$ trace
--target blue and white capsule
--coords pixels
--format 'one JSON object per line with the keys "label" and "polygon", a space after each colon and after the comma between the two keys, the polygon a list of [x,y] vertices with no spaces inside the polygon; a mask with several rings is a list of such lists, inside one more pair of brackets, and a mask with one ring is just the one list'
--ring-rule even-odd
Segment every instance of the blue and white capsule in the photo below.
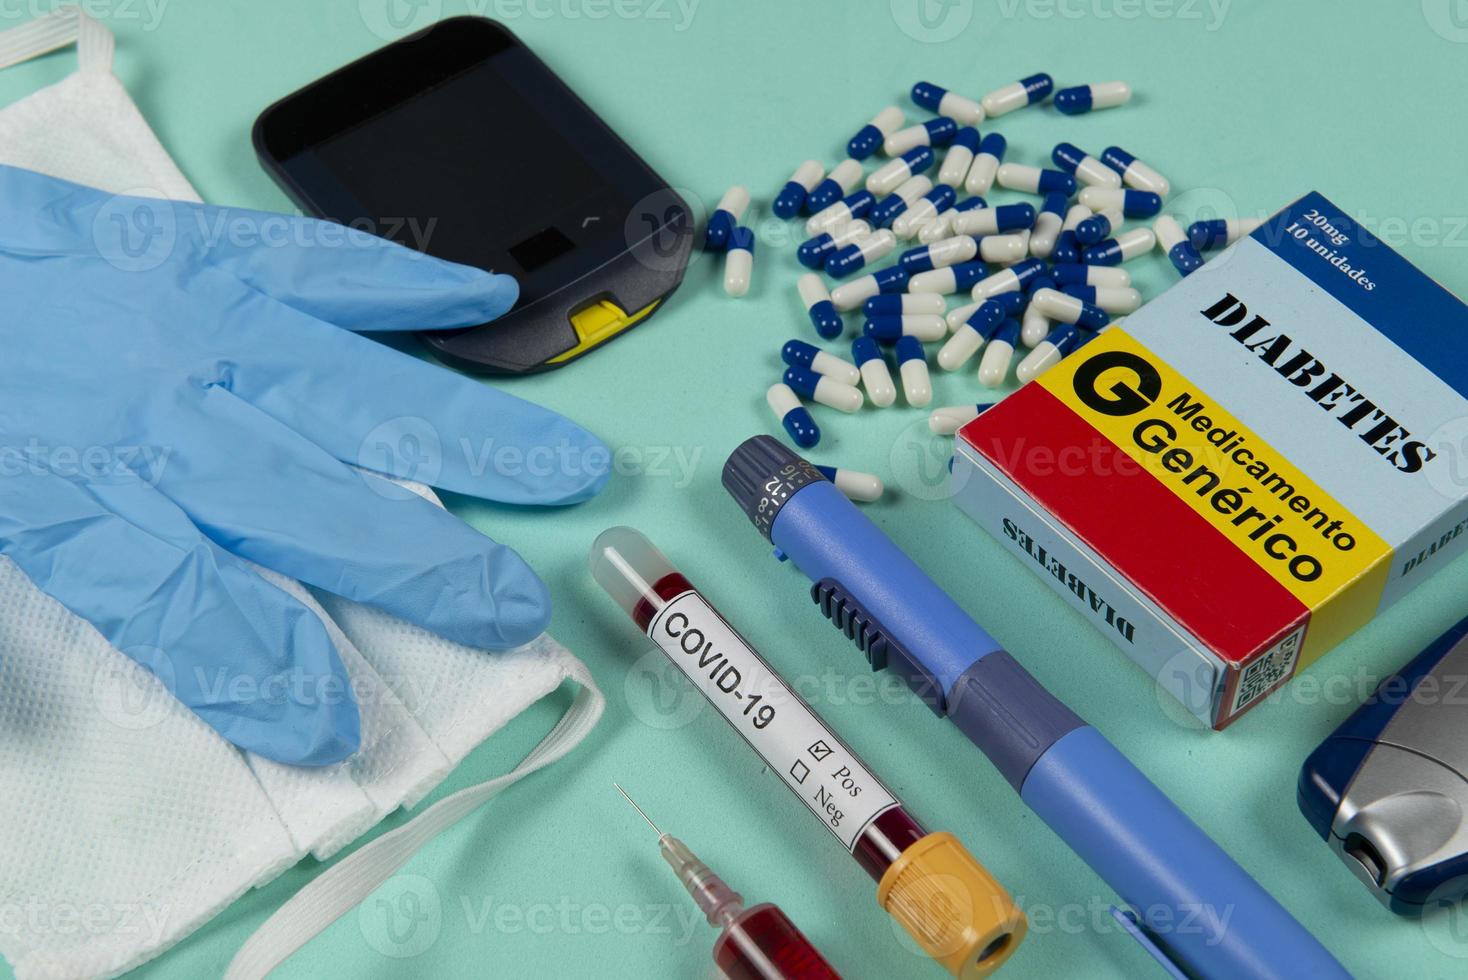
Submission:
{"label": "blue and white capsule", "polygon": [[957,328],[940,349],[936,359],[940,368],[950,372],[962,368],[982,346],[1008,315],[1003,304],[993,301],[985,301],[978,304]]}
{"label": "blue and white capsule", "polygon": [[813,236],[839,228],[854,220],[865,218],[876,202],[876,197],[868,191],[862,189],[853,192],[841,200],[831,204],[806,221],[806,235]]}
{"label": "blue and white capsule", "polygon": [[1022,384],[1027,383],[1059,362],[1080,344],[1082,338],[1080,329],[1072,324],[1062,323],[1055,326],[1051,333],[1032,350],[1025,357],[1015,369],[1016,379]]}
{"label": "blue and white capsule", "polygon": [[1120,188],[1122,184],[1121,176],[1100,160],[1091,156],[1073,144],[1062,142],[1053,147],[1052,159],[1058,168],[1074,176],[1082,185],[1109,188]]}
{"label": "blue and white capsule", "polygon": [[989,388],[997,387],[1003,383],[1008,374],[1016,347],[1020,340],[1021,324],[1011,317],[1005,320],[992,334],[981,358],[977,374],[980,384]]}
{"label": "blue and white capsule", "polygon": [[808,411],[789,385],[781,382],[773,385],[767,390],[767,403],[795,444],[803,448],[812,448],[820,442],[821,432]]}
{"label": "blue and white capsule", "polygon": [[901,239],[909,239],[914,236],[919,228],[953,206],[956,200],[956,190],[951,186],[939,183],[907,207],[891,223],[892,230]]}
{"label": "blue and white capsule", "polygon": [[934,435],[954,435],[958,430],[988,409],[993,407],[993,403],[980,403],[972,405],[939,407],[931,412],[929,418],[929,428]]}
{"label": "blue and white capsule", "polygon": [[964,190],[971,195],[987,195],[990,191],[1007,149],[1007,140],[1000,134],[991,132],[982,139],[964,182]]}
{"label": "blue and white capsule", "polygon": [[836,250],[827,260],[825,268],[828,274],[838,279],[858,271],[870,263],[878,260],[890,253],[896,247],[897,239],[889,229],[879,229]]}
{"label": "blue and white capsule", "polygon": [[1153,225],[1153,230],[1159,248],[1164,252],[1179,275],[1185,277],[1203,266],[1204,260],[1176,219],[1170,215],[1162,215],[1157,218]]}
{"label": "blue and white capsule", "polygon": [[722,251],[727,248],[730,237],[744,215],[750,203],[750,194],[745,187],[736,185],[726,190],[708,220],[706,226],[704,249],[710,251]]}
{"label": "blue and white capsule", "polygon": [[978,253],[980,244],[973,236],[959,235],[929,245],[919,246],[905,251],[899,258],[899,266],[911,276],[934,269],[943,268],[973,260]]}
{"label": "blue and white capsule", "polygon": [[804,242],[797,248],[797,260],[808,268],[817,269],[822,268],[833,254],[845,246],[871,234],[872,228],[863,220],[852,220],[845,224],[818,234]]}
{"label": "blue and white capsule", "polygon": [[1055,93],[1053,102],[1057,110],[1068,115],[1076,115],[1098,110],[1120,106],[1128,102],[1133,94],[1130,86],[1125,81],[1110,81],[1069,87]]}
{"label": "blue and white capsule", "polygon": [[1265,222],[1265,218],[1243,218],[1241,219],[1219,219],[1195,221],[1188,228],[1188,237],[1193,246],[1200,251],[1210,250],[1227,246],[1242,238],[1251,234]]}
{"label": "blue and white capsule", "polygon": [[1095,211],[1119,209],[1127,218],[1145,218],[1154,216],[1161,211],[1163,204],[1161,196],[1151,192],[1128,189],[1104,187],[1086,187],[1079,190],[1078,201]]}
{"label": "blue and white capsule", "polygon": [[1069,286],[1129,288],[1132,281],[1129,271],[1118,267],[1097,266],[1072,263],[1054,265],[1050,270],[1055,282],[1063,288]]}
{"label": "blue and white capsule", "polygon": [[834,304],[822,278],[813,272],[801,276],[797,282],[797,290],[806,309],[810,320],[818,335],[826,339],[833,339],[841,335],[844,330],[844,323]]}
{"label": "blue and white capsule", "polygon": [[1111,318],[1107,312],[1072,295],[1050,288],[1042,288],[1032,294],[1031,305],[1036,307],[1050,319],[1060,323],[1075,324],[1088,329],[1097,330],[1109,323]]}
{"label": "blue and white capsule", "polygon": [[[1080,284],[1068,284],[1061,286],[1061,291],[1082,301],[1097,307],[1111,315],[1126,315],[1136,311],[1142,303],[1141,293],[1137,290],[1128,286],[1096,286]],[[1104,269],[1114,269],[1115,267],[1096,266],[1089,268]]]}
{"label": "blue and white capsule", "polygon": [[782,347],[781,358],[787,366],[809,368],[817,373],[853,386],[859,383],[860,375],[855,365],[810,343],[796,339],[791,339]]}
{"label": "blue and white capsule", "polygon": [[937,182],[956,189],[963,184],[978,150],[980,138],[978,130],[969,125],[959,130],[946,152],[938,172]]}
{"label": "blue and white capsule", "polygon": [[784,374],[784,382],[801,398],[811,400],[846,413],[856,412],[862,406],[864,399],[860,389],[801,367],[789,367]]}
{"label": "blue and white capsule", "polygon": [[895,352],[899,366],[899,376],[907,404],[914,407],[924,407],[932,401],[932,386],[924,349],[921,340],[908,334],[897,341]]}
{"label": "blue and white capsule", "polygon": [[1128,261],[1151,251],[1157,242],[1153,229],[1143,227],[1128,230],[1086,249],[1083,254],[1083,262],[1092,265],[1115,265]]}
{"label": "blue and white capsule", "polygon": [[969,290],[977,282],[990,274],[989,268],[983,261],[968,261],[913,274],[907,286],[909,294],[933,296],[941,301],[941,297]]}
{"label": "blue and white capsule", "polygon": [[864,171],[861,162],[853,159],[846,159],[834,167],[828,175],[809,192],[804,206],[808,212],[819,213],[852,192],[861,181]]}
{"label": "blue and white capsule", "polygon": [[1022,291],[1029,282],[1042,274],[1047,268],[1045,262],[1035,259],[1025,259],[982,280],[975,284],[971,292],[972,297],[977,303],[1002,293]]}
{"label": "blue and white capsule", "polygon": [[861,306],[869,299],[878,295],[902,293],[909,282],[909,274],[899,266],[892,266],[836,287],[831,293],[833,303],[839,311],[846,312]]}
{"label": "blue and white capsule", "polygon": [[1033,305],[1028,302],[1038,290],[1058,288],[1053,276],[1048,266],[1025,282],[1022,288],[1025,294],[1027,307]]}
{"label": "blue and white capsule", "polygon": [[951,223],[952,233],[960,235],[987,236],[1031,228],[1035,221],[1036,215],[1034,207],[1027,203],[1020,203],[973,209],[955,216]]}
{"label": "blue and white capsule", "polygon": [[1026,229],[1016,233],[986,236],[979,239],[978,257],[985,262],[996,265],[1010,265],[1022,261],[1028,253],[1029,231]]}
{"label": "blue and white capsule", "polygon": [[980,104],[989,118],[998,117],[1026,106],[1038,103],[1051,94],[1054,88],[1053,78],[1048,73],[1038,73],[1022,79],[1018,82],[997,89],[982,97]]}
{"label": "blue and white capsule", "polygon": [[911,91],[911,98],[915,104],[940,116],[945,116],[953,119],[963,126],[974,127],[985,120],[985,111],[979,102],[957,94],[929,82],[922,81],[915,84]]}
{"label": "blue and white capsule", "polygon": [[873,502],[881,498],[885,488],[881,480],[873,474],[821,465],[816,465],[816,469],[844,495],[849,499],[856,502]]}
{"label": "blue and white capsule", "polygon": [[1019,261],[1029,255],[1029,243],[1031,235],[1031,229],[1027,228],[1015,233],[1022,247],[1020,253],[1013,261]]}
{"label": "blue and white capsule", "polygon": [[876,407],[888,407],[896,401],[896,389],[886,361],[876,341],[871,336],[861,336],[852,342],[852,360],[857,363],[862,377],[862,383],[867,395]]}
{"label": "blue and white capsule", "polygon": [[985,303],[993,303],[998,305],[1006,318],[1019,316],[1027,307],[1028,297],[1023,291],[1013,290],[998,293],[979,301],[955,308],[945,315],[950,330],[956,333]]}
{"label": "blue and white capsule", "polygon": [[1020,317],[1020,340],[1024,347],[1032,349],[1045,339],[1053,327],[1052,321],[1034,303],[1029,303],[1024,309]]}
{"label": "blue and white capsule", "polygon": [[900,185],[888,196],[874,205],[867,218],[878,228],[888,227],[914,203],[933,189],[933,183],[929,177],[920,174],[909,178]]}
{"label": "blue and white capsule", "polygon": [[922,342],[934,342],[947,336],[947,325],[944,317],[940,315],[902,315],[898,316],[880,316],[869,319],[863,324],[863,334],[882,344],[894,344],[904,337],[910,337]]}
{"label": "blue and white capsule", "polygon": [[1045,198],[1034,220],[1029,245],[1030,254],[1035,258],[1050,259],[1064,222],[1064,216],[1067,209],[1067,196],[1060,192],[1051,192]]}
{"label": "blue and white capsule", "polygon": [[946,303],[941,295],[929,293],[915,293],[911,291],[911,281],[909,281],[909,292],[900,294],[885,294],[872,297],[866,300],[863,305],[863,312],[868,319],[884,316],[919,315],[944,315],[946,308]]}
{"label": "blue and white capsule", "polygon": [[725,254],[724,267],[724,287],[726,294],[732,297],[742,297],[748,293],[752,280],[753,256],[755,241],[753,230],[740,226],[735,228],[730,236]]}
{"label": "blue and white capsule", "polygon": [[1080,221],[1075,229],[1076,240],[1083,245],[1093,245],[1109,237],[1123,225],[1124,214],[1116,208],[1098,212]]}
{"label": "blue and white capsule", "polygon": [[868,191],[880,197],[891,193],[912,177],[923,173],[932,167],[935,157],[934,151],[930,147],[922,146],[908,151],[880,167],[867,177],[865,186]]}
{"label": "blue and white capsule", "polygon": [[828,480],[835,484],[835,489],[846,495],[846,499],[859,503],[871,503],[875,500],[881,500],[887,488],[882,485],[882,481],[867,472],[861,472],[857,469],[839,469],[835,467],[816,467],[816,471]]}
{"label": "blue and white capsule", "polygon": [[1091,209],[1082,204],[1071,205],[1062,226],[1061,232],[1057,237],[1050,259],[1057,264],[1072,264],[1081,262],[1081,248],[1075,233],[1079,223],[1094,214]]}
{"label": "blue and white capsule", "polygon": [[773,213],[780,218],[787,219],[797,214],[805,207],[809,193],[824,179],[825,171],[823,166],[818,160],[807,160],[798,167],[775,198],[772,207]]}
{"label": "blue and white capsule", "polygon": [[918,147],[937,147],[947,145],[957,136],[959,124],[952,118],[940,117],[900,130],[887,137],[883,145],[883,151],[887,156],[896,157]]}
{"label": "blue and white capsule", "polygon": [[1110,146],[1104,150],[1101,157],[1102,161],[1118,173],[1126,185],[1134,189],[1155,193],[1162,197],[1166,197],[1170,191],[1170,182],[1161,174],[1120,147]]}
{"label": "blue and white capsule", "polygon": [[1000,186],[1017,191],[1035,194],[1063,193],[1068,197],[1075,193],[1077,185],[1076,179],[1063,171],[1037,168],[1029,165],[1008,163],[998,167],[997,180]]}
{"label": "blue and white capsule", "polygon": [[877,476],[867,473],[822,465],[816,465],[816,469],[844,495],[852,501],[865,503],[879,500],[885,490],[884,484]]}
{"label": "blue and white capsule", "polygon": [[880,148],[887,137],[902,128],[905,118],[903,111],[897,106],[888,106],[881,111],[849,140],[847,150],[849,156],[859,161],[867,159]]}
{"label": "blue and white capsule", "polygon": [[988,206],[983,197],[968,197],[921,226],[916,234],[920,243],[929,244],[952,235],[951,223],[958,215],[968,211]]}

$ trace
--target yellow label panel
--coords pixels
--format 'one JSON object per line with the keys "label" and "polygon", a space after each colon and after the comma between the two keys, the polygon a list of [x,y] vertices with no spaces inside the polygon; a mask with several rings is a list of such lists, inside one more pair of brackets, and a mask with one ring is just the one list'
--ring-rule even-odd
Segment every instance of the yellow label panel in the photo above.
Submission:
{"label": "yellow label panel", "polygon": [[[1387,543],[1257,434],[1224,409],[1210,393],[1201,390],[1129,335],[1114,326],[1035,380],[1154,477],[1312,611],[1300,664],[1309,662],[1374,616],[1388,575],[1391,550]],[[1157,547],[1186,548],[1187,542],[1158,542]]]}

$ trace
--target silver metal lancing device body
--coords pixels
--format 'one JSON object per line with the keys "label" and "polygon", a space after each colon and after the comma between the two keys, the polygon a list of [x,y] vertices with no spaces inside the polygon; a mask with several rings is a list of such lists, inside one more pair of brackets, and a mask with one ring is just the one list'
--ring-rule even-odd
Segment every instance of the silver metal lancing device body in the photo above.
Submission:
{"label": "silver metal lancing device body", "polygon": [[1415,916],[1432,907],[1457,901],[1468,892],[1468,622],[1466,618],[1438,639],[1398,673],[1384,681],[1370,698],[1309,756],[1299,777],[1298,797],[1301,810],[1350,869],[1393,913]]}

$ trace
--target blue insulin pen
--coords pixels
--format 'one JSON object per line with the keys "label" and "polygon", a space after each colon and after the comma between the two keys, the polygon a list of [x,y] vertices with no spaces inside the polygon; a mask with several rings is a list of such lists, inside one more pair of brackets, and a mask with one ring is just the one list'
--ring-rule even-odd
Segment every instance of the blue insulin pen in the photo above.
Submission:
{"label": "blue insulin pen", "polygon": [[1112,745],[1041,686],[899,548],[811,465],[769,436],[744,441],[724,465],[723,484],[761,532],[814,583],[811,594],[819,609],[865,653],[874,669],[895,669],[938,715],[948,717],[987,755],[1027,804],[1119,894],[1127,909],[1112,909],[1118,921],[1174,976],[1216,978],[1349,977],[1343,968],[1320,943]]}

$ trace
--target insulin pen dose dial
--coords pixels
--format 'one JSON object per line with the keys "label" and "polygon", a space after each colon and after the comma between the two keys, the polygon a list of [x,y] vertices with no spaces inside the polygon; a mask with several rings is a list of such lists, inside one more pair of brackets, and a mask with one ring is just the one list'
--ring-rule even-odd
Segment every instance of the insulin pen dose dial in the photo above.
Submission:
{"label": "insulin pen dose dial", "polygon": [[800,463],[788,463],[766,479],[763,485],[763,494],[751,516],[755,524],[767,538],[770,534],[773,521],[780,508],[795,492],[809,484],[825,478],[812,466],[801,459]]}

